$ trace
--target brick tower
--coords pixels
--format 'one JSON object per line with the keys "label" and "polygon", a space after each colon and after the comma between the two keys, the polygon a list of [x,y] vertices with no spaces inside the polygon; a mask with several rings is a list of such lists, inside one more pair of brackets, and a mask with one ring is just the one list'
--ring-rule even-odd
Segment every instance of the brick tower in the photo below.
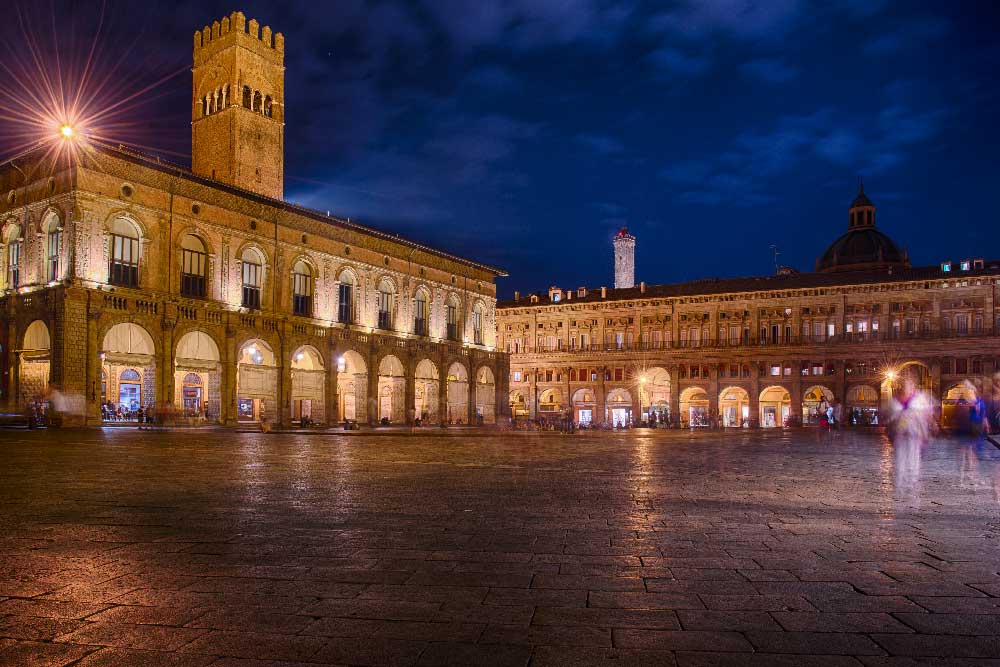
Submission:
{"label": "brick tower", "polygon": [[634,287],[635,261],[634,262],[636,238],[629,234],[627,227],[622,227],[616,235],[613,241],[614,251],[615,288],[629,288]]}
{"label": "brick tower", "polygon": [[192,119],[192,170],[196,174],[276,199],[283,198],[284,86],[284,36],[251,19],[248,23],[242,11],[233,13],[194,33]]}

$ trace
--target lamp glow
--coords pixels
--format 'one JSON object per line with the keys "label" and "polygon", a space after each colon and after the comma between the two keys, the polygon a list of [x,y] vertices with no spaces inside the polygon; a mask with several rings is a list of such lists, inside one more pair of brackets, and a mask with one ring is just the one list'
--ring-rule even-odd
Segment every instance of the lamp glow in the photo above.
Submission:
{"label": "lamp glow", "polygon": [[63,124],[59,129],[61,136],[65,139],[70,139],[74,138],[75,134],[75,130],[72,126],[67,124]]}

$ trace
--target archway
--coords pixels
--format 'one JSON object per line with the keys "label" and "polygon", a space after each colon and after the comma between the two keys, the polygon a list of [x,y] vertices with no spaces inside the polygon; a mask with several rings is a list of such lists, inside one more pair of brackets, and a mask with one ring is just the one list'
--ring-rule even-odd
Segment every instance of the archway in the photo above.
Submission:
{"label": "archway", "polygon": [[321,355],[317,349],[310,345],[303,345],[293,353],[291,361],[291,416],[293,420],[302,422],[303,418],[316,423],[325,423],[325,366]]}
{"label": "archway", "polygon": [[134,323],[120,323],[111,327],[104,336],[100,354],[103,369],[106,373],[105,393],[102,398],[104,419],[133,421],[138,419],[138,410],[141,406],[146,411],[154,407],[157,400],[155,392],[156,383],[155,350],[153,339],[143,327]]}
{"label": "archway", "polygon": [[733,386],[720,391],[719,402],[720,415],[723,427],[731,428],[748,427],[750,423],[750,397],[748,392],[741,387]]}
{"label": "archway", "polygon": [[574,422],[582,426],[591,426],[595,417],[594,413],[596,409],[596,396],[593,390],[588,388],[581,388],[574,393],[572,399],[573,410],[574,412],[573,416]]}
{"label": "archway", "polygon": [[260,339],[250,339],[242,345],[238,356],[237,385],[237,418],[242,421],[274,421],[277,416],[277,375],[276,358],[269,344]]}
{"label": "archway", "polygon": [[642,372],[639,376],[640,403],[642,410],[641,420],[653,425],[669,421],[670,381],[669,373],[666,369],[659,367],[654,367]]}
{"label": "archway", "polygon": [[367,367],[361,355],[353,350],[346,350],[337,359],[337,387],[338,397],[337,420],[344,422],[363,422],[367,420],[367,398],[368,374]]}
{"label": "archway", "polygon": [[468,403],[469,399],[468,374],[464,366],[457,362],[453,362],[449,368],[447,378],[447,408],[448,412],[446,416],[449,423],[465,423],[468,418]]}
{"label": "archway", "polygon": [[632,420],[632,397],[629,391],[623,388],[617,388],[610,391],[607,396],[606,403],[606,422],[617,428],[622,428],[631,424]]}
{"label": "archway", "polygon": [[478,370],[476,380],[476,413],[481,423],[488,424],[495,424],[495,381],[494,376],[490,368],[484,366]]}
{"label": "archway", "polygon": [[417,364],[415,371],[414,414],[416,419],[420,419],[422,423],[435,423],[439,421],[439,413],[440,387],[438,369],[430,359],[424,359]]}
{"label": "archway", "polygon": [[791,398],[789,392],[782,386],[772,386],[764,389],[761,393],[759,399],[759,410],[760,426],[766,428],[783,427],[789,418]]}
{"label": "archway", "polygon": [[219,349],[210,335],[202,331],[188,331],[178,341],[174,357],[174,405],[181,413],[191,419],[211,421],[219,421],[221,414],[221,369]]}
{"label": "archway", "polygon": [[23,337],[19,358],[18,376],[19,388],[18,403],[22,405],[31,402],[44,402],[49,391],[51,347],[50,335],[46,323],[41,320],[34,320],[28,326]]}
{"label": "archway", "polygon": [[514,419],[523,418],[527,418],[530,414],[526,400],[523,394],[519,390],[510,391],[509,398],[509,402],[511,409],[511,414]]}
{"label": "archway", "polygon": [[557,388],[552,388],[541,391],[538,398],[537,418],[557,419],[561,417],[565,408],[562,394]]}
{"label": "archway", "polygon": [[380,422],[385,423],[402,423],[406,421],[405,406],[405,374],[403,365],[398,358],[393,355],[385,355],[380,362],[378,370],[378,400],[377,415]]}
{"label": "archway", "polygon": [[814,425],[819,424],[821,417],[834,402],[834,394],[829,388],[819,385],[815,385],[805,390],[802,399],[802,424],[807,425],[811,424]]}
{"label": "archway", "polygon": [[709,399],[706,390],[701,387],[688,387],[681,392],[679,399],[680,418],[682,427],[704,427],[709,426]]}
{"label": "archway", "polygon": [[846,406],[848,413],[846,418],[850,424],[864,426],[879,424],[880,391],[876,387],[863,384],[850,386],[846,398]]}
{"label": "archway", "polygon": [[941,427],[964,432],[970,430],[972,424],[971,413],[979,398],[979,393],[975,385],[968,379],[951,387],[943,393],[941,404]]}

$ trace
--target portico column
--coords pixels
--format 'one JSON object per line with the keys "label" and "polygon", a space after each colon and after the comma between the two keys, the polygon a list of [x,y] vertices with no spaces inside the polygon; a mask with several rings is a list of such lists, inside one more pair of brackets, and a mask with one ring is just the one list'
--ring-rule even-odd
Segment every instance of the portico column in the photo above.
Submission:
{"label": "portico column", "polygon": [[368,365],[368,393],[367,391],[368,403],[367,408],[369,425],[375,425],[379,420],[379,410],[378,377],[378,360],[376,351],[371,343],[369,343]]}
{"label": "portico column", "polygon": [[86,361],[86,384],[87,394],[85,419],[87,424],[100,424],[102,420],[102,414],[101,405],[104,399],[101,389],[100,381],[102,370],[98,337],[99,313],[87,313],[87,345],[88,357]]}
{"label": "portico column", "polygon": [[[329,348],[329,352],[326,377],[324,385],[325,415],[325,420],[327,425],[333,425],[339,420],[338,407],[338,356],[335,343],[332,343]],[[331,340],[335,340],[331,334]]]}
{"label": "portico column", "polygon": [[566,399],[566,411],[570,420],[574,420],[574,412],[571,389],[570,378],[571,367],[563,367],[562,372],[564,381],[563,383]]}
{"label": "portico column", "polygon": [[529,387],[530,391],[530,418],[535,421],[538,417],[537,405],[538,401],[537,382],[537,368],[530,369]]}
{"label": "portico column", "polygon": [[709,413],[713,419],[718,419],[721,425],[719,406],[719,401],[720,389],[718,363],[714,363],[709,366],[709,385],[708,389],[709,409]]}
{"label": "portico column", "polygon": [[670,386],[669,397],[669,408],[671,421],[675,424],[679,424],[680,416],[679,399],[680,395],[679,376],[679,369],[677,365],[673,365],[669,367]]}
{"label": "portico column", "polygon": [[159,358],[156,362],[155,370],[159,376],[156,383],[157,399],[179,408],[182,407],[175,405],[174,386],[174,370],[173,355],[174,331],[177,321],[170,319],[165,319],[162,326],[162,340]]}
{"label": "portico column", "polygon": [[224,347],[221,361],[223,370],[221,380],[220,392],[221,396],[220,405],[220,419],[226,426],[234,426],[237,422],[237,364],[235,331],[232,327],[227,327]]}
{"label": "portico column", "polygon": [[760,408],[759,404],[760,396],[760,387],[759,368],[756,363],[751,365],[752,371],[750,398],[750,420],[752,426],[760,427]]}
{"label": "portico column", "polygon": [[597,424],[603,424],[607,422],[606,405],[606,377],[607,367],[600,367],[598,370],[598,387],[596,399],[597,413]]}
{"label": "portico column", "polygon": [[416,381],[415,374],[415,367],[413,357],[406,359],[404,383],[404,404],[405,411],[404,415],[406,424],[411,425],[418,416],[415,411],[415,385]]}
{"label": "portico column", "polygon": [[[477,423],[476,416],[476,378],[474,374],[470,373],[468,385],[468,401],[466,419],[466,423],[471,425],[472,424]],[[473,365],[470,361],[470,367]]]}

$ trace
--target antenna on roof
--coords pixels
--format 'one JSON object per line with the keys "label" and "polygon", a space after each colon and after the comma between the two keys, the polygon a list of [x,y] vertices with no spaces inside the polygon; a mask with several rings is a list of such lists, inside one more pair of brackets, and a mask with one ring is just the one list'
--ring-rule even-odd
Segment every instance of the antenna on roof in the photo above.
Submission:
{"label": "antenna on roof", "polygon": [[780,253],[776,245],[771,243],[770,248],[772,252],[772,256],[774,267],[775,274],[777,275],[779,271],[778,256],[779,258]]}

